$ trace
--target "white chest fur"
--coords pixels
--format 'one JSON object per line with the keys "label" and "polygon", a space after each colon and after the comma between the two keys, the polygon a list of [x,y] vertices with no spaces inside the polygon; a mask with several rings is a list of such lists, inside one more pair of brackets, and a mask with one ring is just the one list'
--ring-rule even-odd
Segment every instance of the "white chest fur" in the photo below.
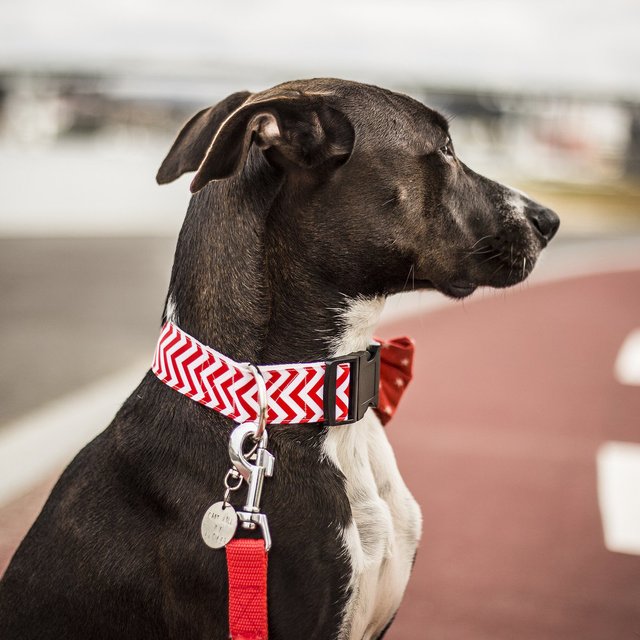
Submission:
{"label": "white chest fur", "polygon": [[[378,418],[370,409],[363,420],[355,424],[330,429],[324,445],[324,453],[342,472],[346,479],[346,489],[352,512],[352,522],[343,533],[345,552],[350,559],[352,574],[350,583],[351,593],[346,606],[344,621],[340,636],[341,640],[367,640],[377,637],[388,623],[400,604],[409,576],[416,548],[421,532],[421,514],[418,506],[404,483],[398,470],[394,454]],[[344,316],[345,330],[333,347],[336,356],[365,349],[372,340],[372,334],[384,304],[384,299],[354,301]]]}

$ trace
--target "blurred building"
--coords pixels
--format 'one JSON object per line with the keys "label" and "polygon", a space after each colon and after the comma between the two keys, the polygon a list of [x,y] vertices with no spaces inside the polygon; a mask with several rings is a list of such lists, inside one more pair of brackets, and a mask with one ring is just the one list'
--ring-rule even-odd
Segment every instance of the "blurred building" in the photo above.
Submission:
{"label": "blurred building", "polygon": [[[513,91],[458,89],[416,83],[397,87],[452,117],[455,141],[463,156],[476,165],[531,180],[585,183],[640,179],[639,141],[640,135],[640,103],[612,96]],[[258,76],[248,79],[248,85],[209,75],[181,77],[150,75],[20,72],[5,72],[1,79],[0,102],[2,113],[0,138],[32,145],[52,144],[71,138],[97,138],[124,133],[128,136],[171,135],[195,111],[240,89],[258,90],[265,87]]]}

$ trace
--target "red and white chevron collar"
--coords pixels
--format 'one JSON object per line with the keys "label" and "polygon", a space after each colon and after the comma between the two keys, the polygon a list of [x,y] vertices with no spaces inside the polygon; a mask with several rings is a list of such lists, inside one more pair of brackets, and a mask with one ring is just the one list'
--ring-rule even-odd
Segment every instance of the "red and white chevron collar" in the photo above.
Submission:
{"label": "red and white chevron collar", "polygon": [[[369,406],[376,406],[378,397],[379,373],[378,345],[374,345],[369,352],[362,352],[324,362],[271,365],[259,367],[266,384],[268,399],[267,423],[274,424],[309,423],[343,424],[359,420]],[[256,420],[258,412],[258,391],[254,376],[245,364],[238,363],[200,342],[169,321],[163,328],[156,349],[152,370],[160,380],[177,391],[206,406],[238,422]]]}

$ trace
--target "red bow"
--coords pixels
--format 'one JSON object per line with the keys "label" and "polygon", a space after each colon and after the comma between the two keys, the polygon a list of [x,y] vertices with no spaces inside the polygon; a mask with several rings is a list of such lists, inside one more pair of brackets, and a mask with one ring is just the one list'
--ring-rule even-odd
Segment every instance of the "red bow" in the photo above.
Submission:
{"label": "red bow", "polygon": [[381,343],[380,356],[380,382],[378,406],[375,410],[383,425],[386,425],[393,415],[402,396],[413,375],[414,341],[408,337],[401,337],[386,341],[375,338]]}

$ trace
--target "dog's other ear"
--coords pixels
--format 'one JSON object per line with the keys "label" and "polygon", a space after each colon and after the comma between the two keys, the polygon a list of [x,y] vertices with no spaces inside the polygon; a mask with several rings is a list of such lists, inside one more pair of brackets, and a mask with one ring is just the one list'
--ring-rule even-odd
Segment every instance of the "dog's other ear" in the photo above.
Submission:
{"label": "dog's other ear", "polygon": [[259,99],[253,102],[249,100],[226,119],[218,131],[191,184],[191,191],[195,193],[212,180],[227,178],[238,172],[245,163],[252,142],[265,151],[270,162],[286,168],[293,166],[312,168],[331,160],[336,164],[346,161],[352,150],[355,137],[354,129],[344,114],[325,104],[323,96],[302,94],[298,92],[288,92],[272,97]]}
{"label": "dog's other ear", "polygon": [[192,117],[183,127],[157,172],[156,179],[159,184],[165,184],[173,181],[184,173],[197,170],[205,156],[213,138],[223,121],[246,100],[251,94],[245,91],[232,94],[216,105],[202,110]]}

